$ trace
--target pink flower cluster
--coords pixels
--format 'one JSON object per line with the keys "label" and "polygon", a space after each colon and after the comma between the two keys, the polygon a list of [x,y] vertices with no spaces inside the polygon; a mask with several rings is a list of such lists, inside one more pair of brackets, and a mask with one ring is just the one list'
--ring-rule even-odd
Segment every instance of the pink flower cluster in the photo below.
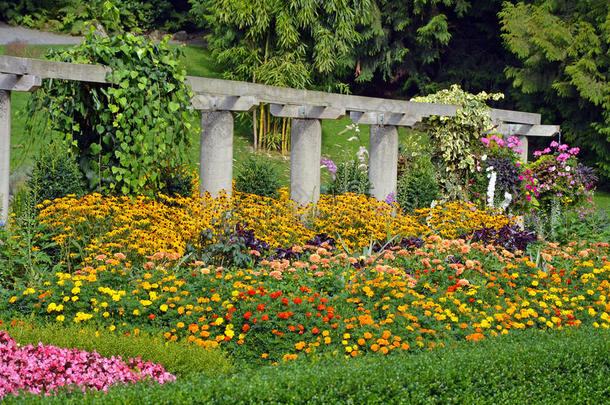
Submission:
{"label": "pink flower cluster", "polygon": [[541,151],[535,151],[534,154],[535,158],[546,154],[553,153],[551,148],[557,149],[557,151],[560,152],[555,159],[560,162],[564,162],[573,156],[576,156],[580,151],[579,147],[569,148],[567,144],[560,144],[554,140],[550,145],[550,146]]}
{"label": "pink flower cluster", "polygon": [[490,137],[486,138],[485,137],[481,138],[481,142],[487,146],[485,147],[493,147],[494,143],[501,148],[505,148],[512,149],[515,153],[519,154],[523,151],[519,148],[521,145],[521,143],[517,137],[513,136],[505,140],[495,135],[491,135]]}
{"label": "pink flower cluster", "polygon": [[97,352],[90,353],[76,349],[65,349],[52,346],[46,346],[40,343],[36,346],[30,345],[21,347],[4,331],[0,329],[0,399],[10,393],[16,394],[23,389],[32,393],[50,395],[52,391],[60,387],[69,386],[78,386],[84,391],[88,389],[107,391],[110,386],[120,383],[134,383],[143,379],[152,379],[161,384],[175,380],[175,376],[165,370],[161,365],[148,362],[142,362],[140,358],[130,359],[125,363],[120,356],[108,358],[101,357]]}

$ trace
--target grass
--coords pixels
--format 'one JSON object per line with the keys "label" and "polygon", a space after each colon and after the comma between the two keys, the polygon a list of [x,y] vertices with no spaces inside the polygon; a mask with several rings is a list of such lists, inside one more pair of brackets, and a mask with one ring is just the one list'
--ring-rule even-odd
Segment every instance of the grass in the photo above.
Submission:
{"label": "grass", "polygon": [[91,403],[226,404],[269,404],[274,403],[309,404],[361,403],[374,404],[392,404],[396,403],[429,404],[471,403],[490,404],[537,403],[543,404],[606,403],[610,390],[607,382],[610,377],[610,334],[607,330],[580,328],[576,330],[550,331],[529,331],[475,343],[464,341],[455,344],[450,348],[384,357],[372,356],[354,360],[320,359],[314,362],[300,361],[256,368],[243,367],[233,375],[212,377],[193,375],[162,386],[152,386],[145,383],[127,387],[114,388],[105,393],[93,392],[85,394],[78,392],[50,397],[26,394],[5,399],[5,403]]}
{"label": "grass", "polygon": [[608,210],[610,211],[610,192],[596,190],[595,194],[593,199],[597,207]]}

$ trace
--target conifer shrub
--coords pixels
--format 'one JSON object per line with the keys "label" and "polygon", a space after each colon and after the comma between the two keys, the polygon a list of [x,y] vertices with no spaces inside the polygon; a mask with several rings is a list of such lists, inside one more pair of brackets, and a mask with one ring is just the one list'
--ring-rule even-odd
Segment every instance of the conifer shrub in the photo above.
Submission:
{"label": "conifer shrub", "polygon": [[259,195],[259,196],[275,198],[280,185],[279,179],[279,175],[276,169],[270,162],[256,158],[252,156],[244,162],[238,170],[235,180],[235,189],[241,192]]}

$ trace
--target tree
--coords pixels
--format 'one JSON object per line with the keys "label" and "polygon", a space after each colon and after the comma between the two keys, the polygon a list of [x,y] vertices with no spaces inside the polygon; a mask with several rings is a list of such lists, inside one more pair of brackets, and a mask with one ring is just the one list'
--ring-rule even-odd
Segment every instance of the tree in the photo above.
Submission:
{"label": "tree", "polygon": [[[206,39],[215,59],[226,67],[226,78],[294,88],[307,88],[315,86],[330,90],[336,89],[345,90],[338,79],[356,67],[354,48],[361,40],[360,28],[367,23],[372,7],[372,0],[301,0],[288,2],[281,0],[189,0],[192,5],[191,11],[197,20],[211,30]],[[269,112],[262,107],[260,123],[261,137],[273,130]],[[282,120],[282,146],[286,144],[286,120]]]}
{"label": "tree", "polygon": [[571,1],[567,0],[538,0],[532,2],[515,4],[505,3],[500,14],[503,36],[507,48],[520,59],[520,64],[506,68],[507,75],[513,80],[513,85],[523,93],[520,102],[522,107],[543,108],[546,116],[556,121],[562,121],[562,130],[567,140],[578,144],[586,153],[585,159],[596,164],[600,176],[610,180],[610,3],[606,0]]}
{"label": "tree", "polygon": [[503,72],[505,59],[512,57],[503,47],[496,15],[501,8],[501,0],[415,0],[401,1],[377,0],[371,23],[363,33],[364,42],[357,50],[361,70],[356,80],[364,93],[380,96],[391,96],[395,94],[408,97],[432,93],[457,83],[467,91],[476,92],[484,90],[505,91],[508,84]]}

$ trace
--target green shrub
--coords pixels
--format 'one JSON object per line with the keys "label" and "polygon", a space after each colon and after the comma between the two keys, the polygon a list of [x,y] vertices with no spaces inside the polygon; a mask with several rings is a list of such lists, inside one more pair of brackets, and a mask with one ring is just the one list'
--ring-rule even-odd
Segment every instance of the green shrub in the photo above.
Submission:
{"label": "green shrub", "polygon": [[74,194],[77,196],[81,196],[85,194],[86,188],[84,177],[75,158],[64,143],[60,142],[52,142],[48,148],[42,148],[40,154],[35,160],[32,174],[27,183],[35,205],[39,204],[43,201],[63,197],[69,194]]}
{"label": "green shrub", "polygon": [[96,350],[102,357],[107,357],[120,355],[124,359],[139,357],[147,361],[161,364],[168,371],[178,376],[183,376],[190,373],[199,373],[209,376],[228,373],[233,369],[232,363],[221,349],[207,349],[195,345],[178,342],[166,342],[164,338],[141,332],[136,336],[127,336],[118,334],[92,326],[52,324],[42,325],[29,325],[26,321],[25,325],[19,325],[11,326],[7,323],[3,327],[15,341],[22,345],[29,344],[35,345],[39,342],[64,348],[77,348],[81,350],[91,351]]}
{"label": "green shrub", "polygon": [[242,164],[235,178],[235,189],[238,191],[268,197],[275,198],[280,185],[278,172],[270,162],[251,156],[251,157]]}
{"label": "green shrub", "polygon": [[326,192],[333,195],[343,194],[348,192],[369,195],[370,184],[367,171],[366,166],[358,161],[354,160],[353,161],[342,163],[337,166],[335,177],[328,186]]}
{"label": "green shrub", "polygon": [[27,394],[6,397],[6,403],[79,403],[122,404],[126,403],[191,404],[235,404],[239,403],[258,404],[280,403],[301,404],[339,404],[352,403],[385,404],[403,403],[414,404],[454,404],[458,403],[501,404],[532,403],[541,404],[606,403],[610,392],[607,382],[610,371],[610,332],[602,329],[579,328],[578,330],[549,331],[543,332],[529,331],[475,343],[463,341],[446,348],[414,354],[400,354],[384,357],[374,356],[351,360],[337,359],[326,359],[313,363],[299,361],[261,368],[246,368],[230,378],[225,376],[209,377],[193,375],[162,386],[145,383],[110,389],[107,393],[99,392],[65,394],[61,393],[54,397]]}
{"label": "green shrub", "polygon": [[436,182],[433,174],[429,170],[421,169],[413,169],[405,172],[398,182],[397,193],[397,201],[400,207],[406,212],[411,212],[416,209],[430,206],[433,200],[439,199],[440,195],[440,190]]}
{"label": "green shrub", "polygon": [[161,171],[161,180],[164,185],[161,189],[162,193],[168,196],[173,197],[179,196],[184,197],[193,197],[193,176],[185,167],[175,169],[171,169],[167,168]]}

